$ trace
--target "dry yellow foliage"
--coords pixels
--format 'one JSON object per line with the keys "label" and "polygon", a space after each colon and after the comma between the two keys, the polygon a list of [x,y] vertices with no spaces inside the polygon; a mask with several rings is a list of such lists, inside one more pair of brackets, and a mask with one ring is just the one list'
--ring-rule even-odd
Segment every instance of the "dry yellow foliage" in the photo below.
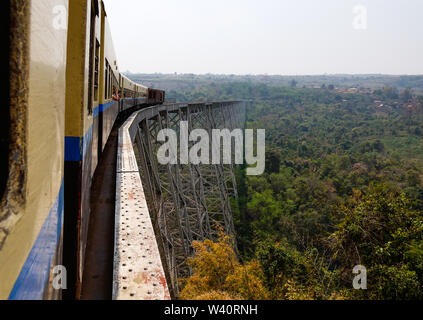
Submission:
{"label": "dry yellow foliage", "polygon": [[211,291],[206,293],[195,297],[190,300],[209,300],[226,301],[241,300],[241,298],[234,296],[230,295],[228,292],[222,291]]}
{"label": "dry yellow foliage", "polygon": [[232,247],[231,238],[222,234],[216,243],[208,239],[203,242],[194,242],[195,256],[187,261],[193,270],[193,275],[185,281],[185,286],[179,297],[184,300],[260,300],[268,298],[268,294],[262,282],[263,275],[259,263],[255,261],[253,261],[245,265],[240,264]]}
{"label": "dry yellow foliage", "polygon": [[284,286],[285,292],[284,296],[284,300],[314,300],[313,296],[313,292],[309,289],[309,290],[301,288],[293,281],[292,280],[288,280],[286,284]]}

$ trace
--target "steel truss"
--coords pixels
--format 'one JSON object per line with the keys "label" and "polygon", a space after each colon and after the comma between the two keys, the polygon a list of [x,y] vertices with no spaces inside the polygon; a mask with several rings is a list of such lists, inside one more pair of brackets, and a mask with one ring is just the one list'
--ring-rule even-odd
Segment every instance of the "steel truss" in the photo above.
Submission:
{"label": "steel truss", "polygon": [[[148,117],[143,118],[138,126],[138,130],[135,140],[135,148],[141,176],[149,209],[152,214],[162,257],[170,281],[169,285],[174,294],[178,294],[180,288],[178,280],[189,276],[191,272],[186,260],[193,255],[192,241],[215,240],[222,228],[227,235],[235,235],[231,206],[231,201],[238,198],[237,187],[233,164],[226,165],[221,161],[219,165],[207,164],[188,164],[160,165],[157,159],[157,151],[162,144],[157,141],[158,132],[163,129],[172,129],[179,134],[181,120],[188,122],[188,129],[189,133],[196,129],[203,129],[207,131],[211,140],[213,129],[244,129],[245,123],[245,102],[221,102],[215,103],[186,104],[162,106]],[[234,159],[234,141],[232,141],[232,159]],[[193,146],[195,142],[189,142],[189,149]]]}

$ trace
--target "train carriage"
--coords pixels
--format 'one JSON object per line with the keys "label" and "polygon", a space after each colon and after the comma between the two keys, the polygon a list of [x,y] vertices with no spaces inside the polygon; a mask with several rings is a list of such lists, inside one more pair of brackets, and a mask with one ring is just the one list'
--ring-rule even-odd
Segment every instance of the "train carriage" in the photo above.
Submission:
{"label": "train carriage", "polygon": [[132,81],[128,78],[122,74],[121,79],[122,79],[121,84],[121,107],[122,111],[132,108],[137,105],[147,103],[148,92],[148,88],[140,85]]}
{"label": "train carriage", "polygon": [[114,92],[117,92],[119,88],[119,81],[120,75],[117,63],[117,60],[113,43],[109,24],[107,20],[107,14],[103,2],[101,11],[102,19],[102,43],[104,44],[101,48],[102,56],[100,69],[104,72],[100,78],[100,82],[102,89],[101,102],[100,109],[98,113],[99,117],[99,140],[100,138],[99,147],[99,155],[103,151],[109,135],[112,129],[115,120],[119,112],[119,105],[118,101],[113,99]]}
{"label": "train carriage", "polygon": [[138,84],[136,84],[135,103],[136,105],[143,104],[147,103],[148,92],[148,88]]}
{"label": "train carriage", "polygon": [[85,252],[89,230],[91,186],[93,177],[114,124],[120,112],[164,102],[164,92],[147,88],[132,81],[120,73],[107,18],[107,14],[103,1],[93,0],[7,0],[10,19],[9,42],[10,70],[9,107],[1,110],[0,125],[2,132],[0,143],[1,150],[7,151],[0,162],[1,177],[0,190],[0,299],[60,299],[63,291],[54,289],[52,285],[54,267],[64,265],[67,271],[66,298],[79,298],[84,271]]}
{"label": "train carriage", "polygon": [[[100,156],[99,152],[101,141],[99,117],[102,106],[102,73],[103,32],[101,3],[97,1],[84,1],[74,0],[69,2],[69,12],[67,58],[67,74],[65,144],[65,213],[64,264],[67,269],[68,275],[69,288],[66,292],[66,296],[75,296],[82,280],[90,208],[89,203],[92,178]],[[81,41],[74,41],[80,37]]]}
{"label": "train carriage", "polygon": [[163,103],[165,100],[165,93],[164,91],[150,88],[148,90],[148,103]]}
{"label": "train carriage", "polygon": [[121,94],[121,98],[122,110],[126,110],[132,108],[135,104],[134,100],[135,96],[135,92],[136,88],[134,83],[129,79],[126,76],[122,75]]}
{"label": "train carriage", "polygon": [[1,125],[9,128],[8,139],[4,140],[7,144],[8,162],[2,162],[1,175],[8,178],[1,194],[0,215],[0,299],[45,299],[60,298],[60,292],[53,291],[50,284],[53,266],[62,264],[62,250],[64,206],[64,147],[67,29],[62,23],[60,15],[68,10],[68,0],[41,0],[35,1],[7,1],[10,24],[9,53],[9,71],[10,75],[9,106],[3,107],[2,113],[7,112],[6,116],[1,118]]}

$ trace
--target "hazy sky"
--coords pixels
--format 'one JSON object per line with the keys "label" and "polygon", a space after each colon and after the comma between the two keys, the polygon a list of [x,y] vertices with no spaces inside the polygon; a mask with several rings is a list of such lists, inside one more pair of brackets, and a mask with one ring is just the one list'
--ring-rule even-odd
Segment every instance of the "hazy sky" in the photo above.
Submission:
{"label": "hazy sky", "polygon": [[252,74],[280,74],[285,75],[351,73],[423,74],[423,0],[196,0],[104,0],[106,7],[121,70],[146,73],[185,73]]}

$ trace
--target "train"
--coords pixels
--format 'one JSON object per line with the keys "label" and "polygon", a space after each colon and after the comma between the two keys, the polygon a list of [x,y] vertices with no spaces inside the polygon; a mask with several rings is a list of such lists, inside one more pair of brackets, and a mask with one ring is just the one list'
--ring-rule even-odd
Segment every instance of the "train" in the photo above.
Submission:
{"label": "train", "polygon": [[[65,286],[63,279],[72,279],[66,286],[80,287],[84,272],[84,263],[90,215],[90,191],[93,177],[113,127],[120,114],[165,102],[165,91],[146,87],[131,80],[119,70],[106,9],[104,2],[99,0],[6,0],[4,9],[8,14],[7,21],[9,28],[6,35],[9,60],[5,66],[9,80],[7,96],[9,103],[1,108],[0,123],[0,300],[23,300],[62,299]],[[63,278],[55,287],[56,276],[66,272],[69,277]],[[73,298],[79,299],[77,289]]]}

